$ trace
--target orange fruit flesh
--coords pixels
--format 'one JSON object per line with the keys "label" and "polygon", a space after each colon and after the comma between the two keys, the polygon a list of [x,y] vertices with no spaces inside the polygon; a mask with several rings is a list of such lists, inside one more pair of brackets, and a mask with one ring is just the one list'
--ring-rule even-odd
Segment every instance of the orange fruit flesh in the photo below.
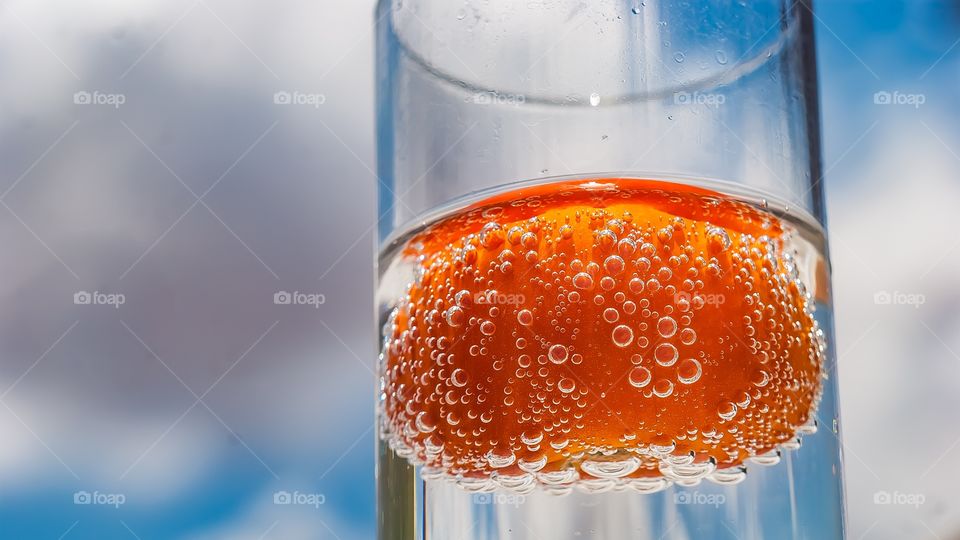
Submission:
{"label": "orange fruit flesh", "polygon": [[500,195],[433,223],[411,240],[401,256],[415,262],[418,275],[390,317],[384,344],[382,420],[387,439],[406,456],[440,474],[457,478],[530,478],[561,483],[593,478],[699,478],[713,471],[742,465],[745,459],[764,454],[793,439],[813,415],[821,391],[823,343],[806,294],[784,246],[785,226],[777,218],[743,203],[703,189],[659,182],[622,179],[593,179],[538,186]]}

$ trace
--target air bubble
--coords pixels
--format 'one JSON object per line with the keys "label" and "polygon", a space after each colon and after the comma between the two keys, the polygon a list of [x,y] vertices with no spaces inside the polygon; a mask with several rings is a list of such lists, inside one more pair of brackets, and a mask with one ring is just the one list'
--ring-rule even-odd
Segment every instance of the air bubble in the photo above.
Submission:
{"label": "air bubble", "polygon": [[460,307],[456,306],[452,306],[446,311],[445,318],[446,322],[452,327],[458,327],[462,325],[464,321],[465,316],[463,311]]}
{"label": "air bubble", "polygon": [[430,415],[425,411],[418,413],[415,419],[415,423],[418,430],[422,433],[430,433],[436,429],[436,423]]}
{"label": "air bubble", "polygon": [[623,325],[618,325],[613,330],[611,336],[614,344],[622,348],[629,346],[633,342],[634,336],[633,330],[629,326]]}
{"label": "air bubble", "polygon": [[593,278],[588,273],[584,272],[580,272],[573,277],[573,284],[575,288],[586,290],[593,288]]}
{"label": "air bubble", "polygon": [[528,232],[522,235],[521,242],[524,248],[531,249],[537,247],[538,243],[537,237],[533,232]]}
{"label": "air bubble", "polygon": [[666,379],[660,379],[654,383],[653,390],[653,394],[661,398],[669,397],[673,393],[674,386],[672,382]]}
{"label": "air bubble", "polygon": [[457,368],[452,372],[450,377],[450,381],[453,385],[458,387],[462,387],[466,386],[468,377],[466,371],[460,368]]}
{"label": "air bubble", "polygon": [[723,251],[727,249],[733,244],[726,231],[719,227],[711,226],[707,228],[707,236],[708,244],[712,250],[719,251]]}
{"label": "air bubble", "polygon": [[767,372],[763,370],[758,369],[754,373],[751,379],[752,384],[758,387],[762,387],[766,386],[769,382],[770,378]]}
{"label": "air bubble", "polygon": [[598,478],[620,478],[629,475],[638,469],[640,465],[640,460],[634,456],[629,458],[612,461],[606,461],[586,460],[581,463],[581,469],[589,474]]}
{"label": "air bubble", "polygon": [[737,412],[737,407],[733,402],[727,401],[722,403],[718,408],[717,413],[720,418],[727,421],[732,420],[736,416]]}
{"label": "air bubble", "polygon": [[568,356],[568,350],[566,346],[559,344],[554,344],[549,348],[548,353],[548,357],[550,361],[556,364],[561,364],[567,360]]}
{"label": "air bubble", "polygon": [[616,275],[623,271],[625,264],[623,259],[619,256],[615,255],[610,255],[604,262],[604,269],[612,275]]}
{"label": "air bubble", "polygon": [[492,449],[486,453],[485,458],[492,468],[503,468],[512,465],[516,459],[516,456],[508,450]]}
{"label": "air bubble", "polygon": [[518,460],[517,464],[520,469],[528,473],[535,473],[544,468],[547,463],[547,456],[545,455],[535,459],[530,460],[522,459]]}
{"label": "air bubble", "polygon": [[676,347],[669,343],[661,343],[654,349],[654,357],[657,363],[665,367],[671,366],[677,361],[678,353]]}
{"label": "air bubble", "polygon": [[689,358],[681,361],[677,367],[677,373],[679,382],[686,384],[692,384],[698,381],[702,374],[702,369],[700,364],[696,359]]}
{"label": "air bubble", "polygon": [[491,321],[484,321],[480,326],[480,330],[483,335],[489,336],[494,334],[496,330],[496,325]]}
{"label": "air bubble", "polygon": [[657,325],[658,333],[664,338],[670,338],[677,332],[677,323],[672,317],[664,316],[659,319]]}
{"label": "air bubble", "polygon": [[526,432],[521,433],[521,442],[528,446],[533,446],[537,445],[541,443],[543,439],[543,432],[528,432],[524,431]]}
{"label": "air bubble", "polygon": [[636,367],[631,370],[628,379],[630,384],[637,388],[643,388],[648,385],[652,377],[651,373],[647,368],[641,367]]}
{"label": "air bubble", "polygon": [[481,229],[480,236],[480,242],[483,247],[487,249],[493,249],[499,246],[504,242],[505,234],[500,225],[495,222],[489,222]]}

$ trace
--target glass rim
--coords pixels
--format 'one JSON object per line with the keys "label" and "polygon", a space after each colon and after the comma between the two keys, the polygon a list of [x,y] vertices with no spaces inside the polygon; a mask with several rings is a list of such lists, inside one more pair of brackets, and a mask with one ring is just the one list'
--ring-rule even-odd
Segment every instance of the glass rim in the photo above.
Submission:
{"label": "glass rim", "polygon": [[[686,82],[650,91],[607,95],[601,95],[598,103],[594,105],[589,94],[576,94],[554,95],[523,92],[502,88],[496,88],[459,76],[430,62],[405,40],[397,28],[393,19],[395,14],[390,10],[388,14],[391,33],[402,53],[421,69],[446,85],[475,94],[488,94],[502,100],[522,100],[524,104],[590,108],[594,107],[631,104],[640,102],[662,100],[683,92],[699,92],[713,90],[750,75],[772,60],[791,43],[798,38],[801,25],[798,17],[790,17],[788,10],[777,19],[786,23],[774,41],[747,58],[740,58],[727,69],[719,73],[698,78],[692,78]],[[378,9],[394,0],[379,0]],[[657,62],[663,63],[658,57]]]}

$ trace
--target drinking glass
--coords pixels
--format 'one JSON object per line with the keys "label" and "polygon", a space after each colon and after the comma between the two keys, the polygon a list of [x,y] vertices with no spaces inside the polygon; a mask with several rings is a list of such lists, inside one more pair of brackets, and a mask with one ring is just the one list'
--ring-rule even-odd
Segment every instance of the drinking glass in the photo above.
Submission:
{"label": "drinking glass", "polygon": [[812,7],[805,1],[381,0],[377,9],[377,99],[380,251],[376,299],[381,348],[377,397],[379,539],[844,539],[844,503],[828,253],[825,232]]}

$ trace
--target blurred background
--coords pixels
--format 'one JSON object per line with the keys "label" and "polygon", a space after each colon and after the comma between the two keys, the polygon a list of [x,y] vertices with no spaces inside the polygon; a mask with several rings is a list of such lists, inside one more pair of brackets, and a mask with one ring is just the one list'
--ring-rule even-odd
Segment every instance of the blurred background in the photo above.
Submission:
{"label": "blurred background", "polygon": [[[0,354],[0,538],[289,538],[370,539],[374,537],[373,405],[376,350],[372,295],[375,230],[373,1],[294,0],[259,4],[211,0],[64,1],[6,0],[0,2]],[[960,540],[960,510],[954,490],[960,477],[960,229],[960,5],[952,2],[822,0],[816,6],[829,229],[834,275],[850,538]]]}

